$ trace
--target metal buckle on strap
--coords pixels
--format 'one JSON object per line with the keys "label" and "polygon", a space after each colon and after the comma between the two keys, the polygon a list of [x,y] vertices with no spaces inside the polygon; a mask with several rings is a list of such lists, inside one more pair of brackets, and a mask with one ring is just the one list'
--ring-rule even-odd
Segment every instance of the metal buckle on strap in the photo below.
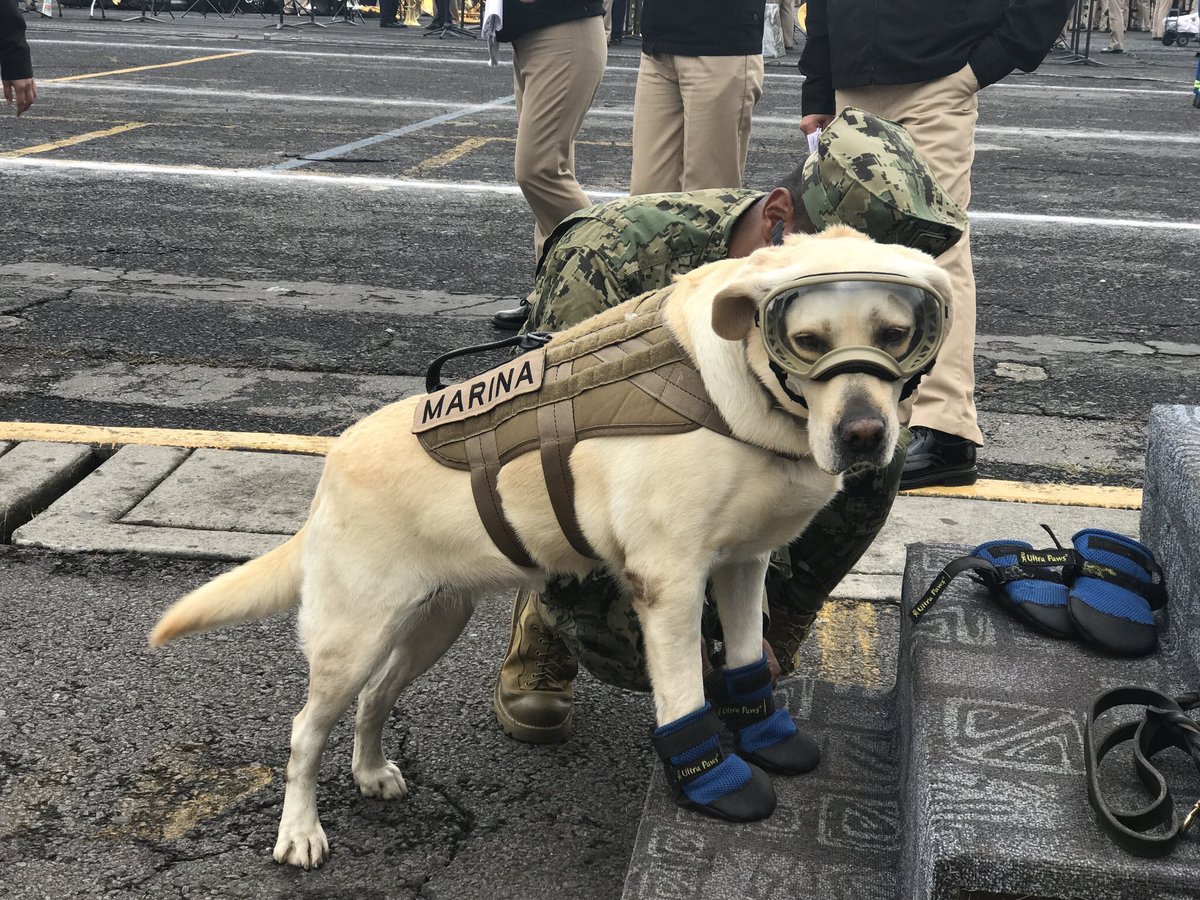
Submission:
{"label": "metal buckle on strap", "polygon": [[1198,800],[1184,817],[1180,826],[1180,832],[1188,832],[1194,824],[1200,819],[1200,800]]}

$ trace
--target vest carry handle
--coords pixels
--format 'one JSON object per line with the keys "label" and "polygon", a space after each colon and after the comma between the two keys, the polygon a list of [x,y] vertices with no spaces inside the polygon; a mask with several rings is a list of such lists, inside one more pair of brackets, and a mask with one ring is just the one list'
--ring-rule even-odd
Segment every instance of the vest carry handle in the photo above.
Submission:
{"label": "vest carry handle", "polygon": [[447,362],[458,357],[467,356],[510,347],[517,347],[523,353],[546,345],[553,335],[543,332],[532,332],[527,334],[514,336],[494,342],[455,349],[435,358],[429,365],[426,375],[425,392],[431,394],[448,386],[440,382],[442,366]]}

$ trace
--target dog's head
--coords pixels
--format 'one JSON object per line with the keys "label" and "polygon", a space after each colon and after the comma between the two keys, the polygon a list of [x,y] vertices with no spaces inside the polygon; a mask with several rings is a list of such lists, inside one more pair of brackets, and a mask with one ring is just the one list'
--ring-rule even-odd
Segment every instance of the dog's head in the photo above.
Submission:
{"label": "dog's head", "polygon": [[808,419],[808,436],[815,462],[826,472],[839,473],[861,464],[880,466],[890,462],[899,432],[898,404],[930,365],[948,329],[949,282],[944,272],[925,253],[891,245],[879,245],[849,228],[834,228],[814,236],[800,236],[753,254],[736,277],[715,295],[712,312],[713,329],[720,337],[743,343],[751,370],[784,410]]}

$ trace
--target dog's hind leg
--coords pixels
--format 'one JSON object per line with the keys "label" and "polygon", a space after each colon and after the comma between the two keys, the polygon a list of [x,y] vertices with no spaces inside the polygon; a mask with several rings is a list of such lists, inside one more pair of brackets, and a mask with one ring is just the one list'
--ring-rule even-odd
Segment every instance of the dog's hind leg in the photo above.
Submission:
{"label": "dog's hind leg", "polygon": [[356,719],[352,774],[363,796],[389,800],[405,797],[407,789],[400,770],[383,752],[382,733],[388,717],[403,689],[436,662],[461,632],[471,615],[474,605],[470,597],[457,594],[442,594],[435,597],[412,615],[412,620],[401,624],[397,645],[391,651],[386,661],[371,678],[360,695]]}
{"label": "dog's hind leg", "polygon": [[[392,617],[382,613],[380,606],[348,593],[331,579],[318,576],[312,580],[321,586],[315,589],[306,585],[300,625],[309,667],[308,700],[293,721],[290,756],[286,773],[287,782],[278,836],[273,855],[276,861],[309,869],[321,865],[328,854],[328,844],[317,813],[316,783],[321,757],[331,729],[387,654],[393,633],[390,626]],[[329,607],[337,608],[336,614],[330,614]]]}

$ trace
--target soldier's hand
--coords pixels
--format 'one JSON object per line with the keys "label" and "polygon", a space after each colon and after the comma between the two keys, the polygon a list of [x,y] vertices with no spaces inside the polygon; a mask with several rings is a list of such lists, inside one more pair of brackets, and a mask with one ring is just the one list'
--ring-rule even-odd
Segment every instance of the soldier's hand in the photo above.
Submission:
{"label": "soldier's hand", "polygon": [[819,129],[823,129],[831,123],[834,117],[827,114],[812,114],[801,117],[800,125],[801,131],[806,135],[810,134]]}
{"label": "soldier's hand", "polygon": [[8,80],[3,81],[3,92],[6,102],[11,105],[15,102],[16,106],[16,112],[18,117],[24,112],[31,107],[36,99],[36,87],[33,78],[28,79]]}

